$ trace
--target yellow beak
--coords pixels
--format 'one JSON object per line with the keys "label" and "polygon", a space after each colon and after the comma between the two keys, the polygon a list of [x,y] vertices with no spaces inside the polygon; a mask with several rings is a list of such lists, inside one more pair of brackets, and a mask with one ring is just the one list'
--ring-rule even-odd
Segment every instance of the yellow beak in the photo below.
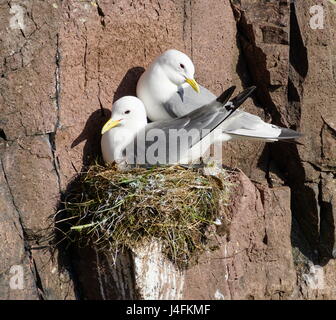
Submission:
{"label": "yellow beak", "polygon": [[103,127],[101,131],[101,133],[102,135],[114,127],[118,125],[119,125],[119,124],[121,120],[115,120],[111,119],[107,121]]}
{"label": "yellow beak", "polygon": [[186,80],[186,84],[187,83],[198,93],[200,93],[200,89],[198,84],[197,83],[194,79],[187,78]]}

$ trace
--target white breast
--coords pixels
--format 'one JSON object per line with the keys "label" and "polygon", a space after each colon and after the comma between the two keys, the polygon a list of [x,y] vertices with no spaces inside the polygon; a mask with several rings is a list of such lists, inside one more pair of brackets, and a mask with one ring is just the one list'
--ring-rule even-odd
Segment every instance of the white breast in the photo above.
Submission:
{"label": "white breast", "polygon": [[121,127],[119,128],[114,128],[104,133],[101,139],[101,146],[103,158],[106,163],[110,163],[114,161],[118,161],[123,159],[123,151],[128,144],[134,139],[135,134],[136,133],[126,128]]}
{"label": "white breast", "polygon": [[163,103],[169,100],[169,98],[177,91],[177,86],[175,85],[168,79],[159,65],[154,65],[149,68],[145,73],[143,73],[138,82],[136,92],[138,97],[144,104],[146,109],[147,117],[152,121],[156,121],[163,120],[171,118],[164,108]]}

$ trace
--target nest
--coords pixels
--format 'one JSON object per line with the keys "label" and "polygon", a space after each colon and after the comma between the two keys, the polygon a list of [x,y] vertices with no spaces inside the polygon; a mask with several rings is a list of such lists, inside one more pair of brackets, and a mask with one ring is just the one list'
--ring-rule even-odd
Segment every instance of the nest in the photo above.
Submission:
{"label": "nest", "polygon": [[117,254],[124,249],[134,249],[153,239],[159,240],[164,254],[179,266],[187,266],[191,257],[205,248],[205,232],[208,227],[215,224],[215,220],[219,213],[223,214],[223,207],[228,204],[230,184],[224,170],[221,177],[205,175],[199,170],[182,168],[178,166],[170,167],[158,167],[149,169],[137,168],[127,171],[118,171],[115,166],[106,167],[94,164],[87,172],[81,174],[75,188],[70,191],[65,199],[62,220],[64,233],[67,240],[80,246],[95,246],[98,250],[109,251]]}

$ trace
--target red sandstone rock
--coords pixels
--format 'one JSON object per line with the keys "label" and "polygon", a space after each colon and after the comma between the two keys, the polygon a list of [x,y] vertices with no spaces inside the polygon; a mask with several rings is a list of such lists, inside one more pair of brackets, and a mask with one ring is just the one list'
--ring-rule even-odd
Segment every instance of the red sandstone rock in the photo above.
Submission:
{"label": "red sandstone rock", "polygon": [[[99,153],[99,132],[113,101],[122,95],[135,93],[135,84],[143,69],[159,54],[170,47],[182,50],[192,57],[196,66],[196,79],[217,94],[231,84],[241,87],[253,84],[258,86],[257,96],[243,105],[246,110],[281,125],[296,128],[305,133],[303,145],[273,144],[245,141],[232,141],[224,145],[224,164],[241,168],[256,184],[257,188],[242,174],[237,196],[233,202],[230,238],[218,235],[220,249],[203,256],[199,264],[184,274],[184,286],[175,297],[221,299],[246,299],[335,298],[335,277],[334,258],[335,236],[335,105],[335,6],[324,0],[325,29],[312,31],[309,26],[309,7],[316,2],[312,0],[297,0],[291,6],[289,0],[257,1],[179,1],[117,1],[100,0],[96,2],[48,0],[43,2],[27,1],[22,6],[24,29],[12,29],[10,8],[20,2],[0,4],[0,21],[8,21],[0,25],[0,154],[1,158],[0,177],[0,238],[3,245],[0,249],[0,299],[75,299],[74,285],[62,255],[53,257],[48,250],[32,250],[49,244],[30,237],[30,233],[48,226],[60,200],[60,191],[65,191],[70,181],[83,166],[92,162]],[[101,269],[106,263],[94,254],[88,262],[83,254],[72,260],[85,298],[135,298],[133,283],[121,283],[117,277],[130,275],[118,269],[115,284],[111,284],[111,271],[108,267],[105,274]],[[12,265],[22,265],[25,271],[25,290],[11,290],[8,285]],[[174,293],[167,283],[157,292],[150,291],[141,278],[143,299],[150,293],[162,297]],[[323,274],[323,287],[313,289],[309,281]],[[127,271],[127,256],[120,264]],[[99,278],[104,285],[103,292],[99,286]]]}

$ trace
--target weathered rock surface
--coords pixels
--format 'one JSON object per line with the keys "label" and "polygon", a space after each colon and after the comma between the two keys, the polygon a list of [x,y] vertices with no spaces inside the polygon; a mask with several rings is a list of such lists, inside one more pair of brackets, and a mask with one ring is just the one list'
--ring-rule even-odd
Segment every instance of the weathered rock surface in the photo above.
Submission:
{"label": "weathered rock surface", "polygon": [[120,256],[114,265],[113,254],[108,253],[104,254],[91,250],[83,250],[80,255],[91,264],[86,266],[82,261],[77,261],[82,295],[87,299],[282,299],[335,298],[335,286],[332,276],[335,263],[331,263],[325,268],[315,265],[292,247],[291,238],[292,226],[290,204],[290,189],[286,187],[270,188],[260,184],[256,186],[242,173],[235,173],[232,178],[234,187],[229,210],[221,213],[222,221],[228,223],[229,228],[223,228],[223,224],[208,231],[209,241],[207,245],[208,249],[199,257],[197,263],[186,270],[178,269],[161,251],[160,243],[154,242]]}
{"label": "weathered rock surface", "polygon": [[[335,6],[326,1],[320,4],[324,18],[323,29],[312,29],[310,25],[311,16],[308,12],[312,6],[316,5],[315,1],[299,1],[289,3],[289,1],[274,1],[262,2],[240,1],[240,5],[234,6],[242,41],[242,49],[245,55],[252,78],[258,87],[258,98],[272,116],[274,123],[301,130],[305,135],[300,146],[293,146],[281,143],[270,145],[270,159],[274,161],[285,182],[291,189],[293,214],[313,250],[318,252],[317,260],[332,257],[332,250],[325,250],[327,245],[333,247],[335,241],[329,234],[334,234],[334,224],[330,222],[335,209],[330,202],[324,204],[324,192],[322,187],[325,183],[326,173],[330,180],[335,172],[335,158],[331,150],[335,150],[335,129],[332,129],[336,112],[335,95],[332,89],[335,83],[334,62],[335,36],[333,32],[335,25]],[[328,237],[328,245],[324,244],[324,237]],[[328,222],[324,223],[325,218]]]}
{"label": "weathered rock surface", "polygon": [[[0,25],[0,209],[0,236],[2,245],[0,249],[0,299],[10,299],[140,298],[279,299],[335,298],[335,238],[336,96],[335,91],[336,7],[326,0],[319,1],[325,16],[323,29],[311,29],[309,8],[317,3],[312,0],[268,0],[196,1],[92,1],[48,0],[44,1],[9,0],[0,4]],[[171,47],[182,50],[191,56],[196,66],[196,79],[217,94],[233,83],[239,88],[253,84],[259,86],[256,97],[245,104],[244,109],[280,125],[304,131],[303,145],[276,143],[267,145],[259,142],[230,142],[225,145],[223,158],[225,165],[241,168],[253,182],[255,186],[242,173],[239,177],[240,185],[233,203],[230,236],[217,234],[213,240],[219,244],[219,249],[203,255],[198,264],[183,274],[173,271],[173,266],[155,255],[159,250],[154,248],[148,256],[143,252],[120,259],[121,268],[139,275],[132,278],[126,271],[115,270],[114,280],[110,261],[91,252],[72,252],[73,257],[62,251],[55,256],[48,250],[49,241],[42,241],[57,209],[60,193],[65,191],[72,178],[99,154],[99,130],[108,116],[111,103],[122,95],[135,93],[135,84],[142,71],[156,55]],[[24,289],[11,289],[9,284],[16,270],[13,266],[21,266],[24,271]],[[166,270],[163,280],[154,270]],[[135,261],[137,268],[127,267]],[[35,236],[42,232],[43,238]]]}

